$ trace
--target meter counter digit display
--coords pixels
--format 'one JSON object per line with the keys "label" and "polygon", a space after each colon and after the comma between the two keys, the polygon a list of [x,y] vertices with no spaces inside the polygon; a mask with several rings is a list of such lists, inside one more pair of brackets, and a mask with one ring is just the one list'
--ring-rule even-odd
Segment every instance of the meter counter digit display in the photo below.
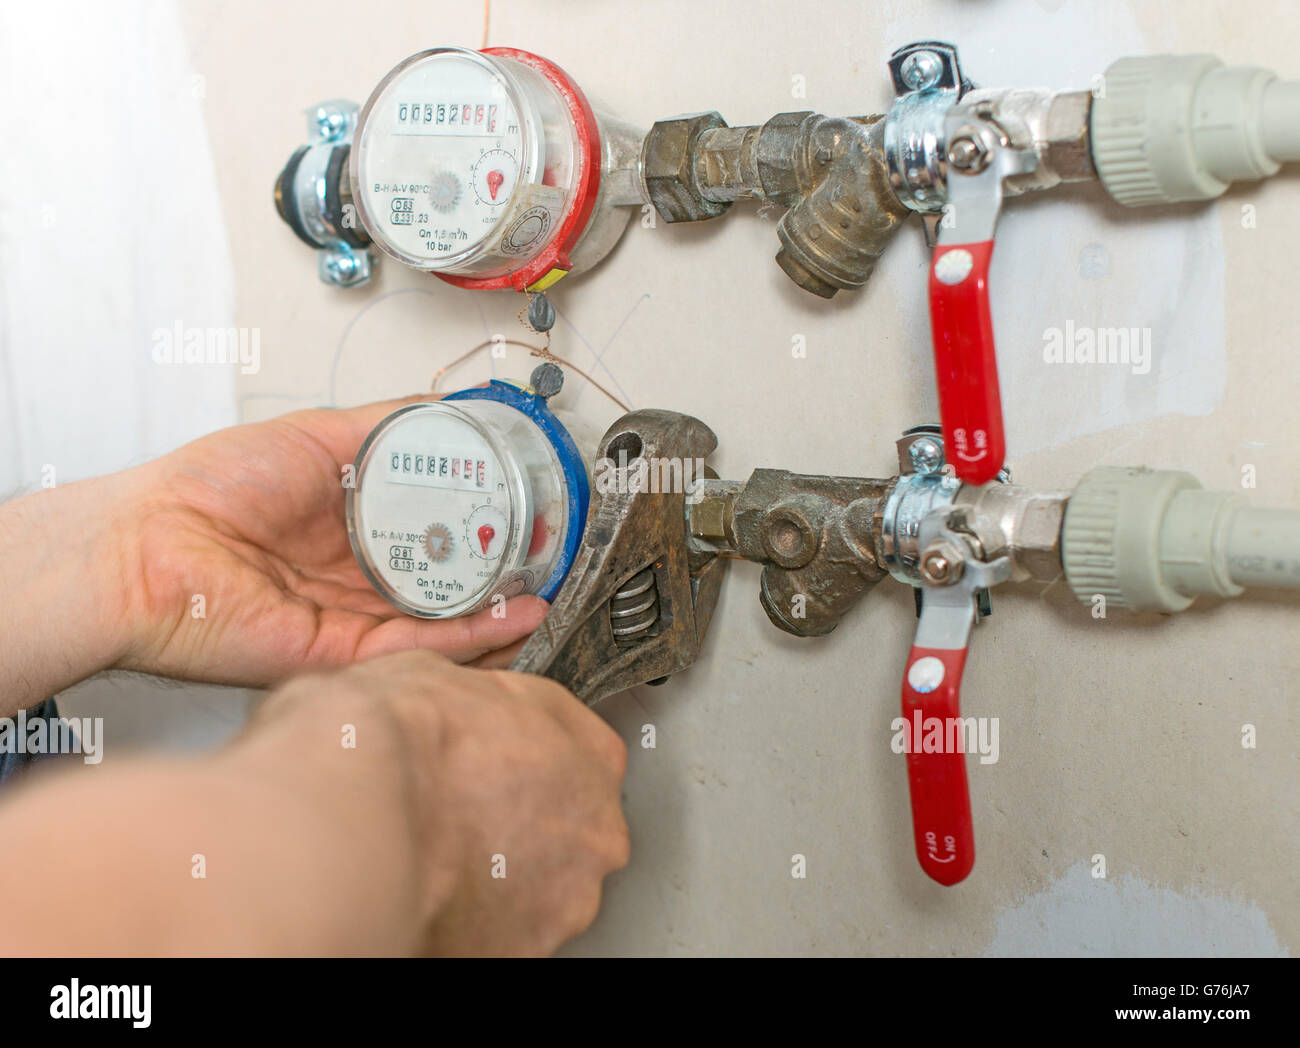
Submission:
{"label": "meter counter digit display", "polygon": [[481,133],[496,135],[499,127],[500,95],[490,103],[456,102],[397,102],[395,134],[453,134],[470,135]]}
{"label": "meter counter digit display", "polygon": [[408,448],[395,448],[388,453],[390,482],[467,490],[489,490],[495,482],[495,474],[489,459],[460,451],[449,455],[445,449],[430,449],[426,451]]}

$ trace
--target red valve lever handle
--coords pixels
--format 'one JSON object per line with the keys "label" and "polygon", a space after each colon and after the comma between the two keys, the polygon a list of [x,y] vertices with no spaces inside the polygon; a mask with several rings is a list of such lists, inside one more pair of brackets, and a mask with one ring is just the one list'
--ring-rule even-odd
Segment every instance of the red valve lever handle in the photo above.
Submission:
{"label": "red valve lever handle", "polygon": [[[928,876],[947,887],[962,881],[973,868],[975,856],[974,837],[963,746],[949,744],[956,741],[955,728],[950,738],[950,727],[960,715],[960,686],[967,650],[911,647],[902,687],[902,711],[910,733],[907,761],[915,843],[919,863]],[[926,728],[934,724],[933,718],[938,718],[942,752],[925,753]]]}
{"label": "red valve lever handle", "polygon": [[1004,462],[1005,443],[995,349],[987,283],[993,239],[965,244],[938,244],[933,253],[929,282],[929,304],[941,419],[947,459],[961,480],[978,486],[995,479]]}

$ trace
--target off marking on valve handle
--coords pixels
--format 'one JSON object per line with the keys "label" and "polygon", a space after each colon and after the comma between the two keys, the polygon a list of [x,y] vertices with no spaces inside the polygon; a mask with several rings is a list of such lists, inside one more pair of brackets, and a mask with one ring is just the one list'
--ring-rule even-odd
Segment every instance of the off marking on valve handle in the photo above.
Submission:
{"label": "off marking on valve handle", "polygon": [[946,751],[949,726],[960,716],[960,683],[968,649],[947,649],[912,646],[902,686],[902,714],[911,729],[911,743],[908,748],[907,761],[915,845],[919,863],[928,876],[947,887],[962,881],[971,871],[975,858],[974,836],[964,753],[961,747],[954,747],[956,752],[924,753],[924,733],[915,731],[918,717],[922,728],[938,717]]}
{"label": "off marking on valve handle", "polygon": [[935,365],[944,441],[948,460],[961,480],[978,486],[993,480],[1003,466],[1005,441],[992,323],[987,284],[993,239],[983,241],[959,244],[939,243],[934,249],[929,280],[929,298]]}

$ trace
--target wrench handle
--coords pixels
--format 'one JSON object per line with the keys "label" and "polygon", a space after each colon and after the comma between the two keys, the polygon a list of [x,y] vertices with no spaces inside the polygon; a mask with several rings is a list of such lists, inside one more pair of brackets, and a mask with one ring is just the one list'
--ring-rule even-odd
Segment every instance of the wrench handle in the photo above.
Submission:
{"label": "wrench handle", "polygon": [[934,249],[929,278],[929,304],[942,429],[948,459],[960,480],[978,486],[995,479],[1004,462],[1005,441],[994,340],[987,281],[994,240],[989,240],[960,244],[939,243]]}
{"label": "wrench handle", "polygon": [[[902,687],[902,710],[910,740],[907,762],[915,844],[918,860],[925,873],[940,884],[950,886],[963,880],[973,868],[975,852],[970,801],[963,747],[949,745],[959,738],[957,725],[960,714],[960,687],[967,649],[911,647]],[[927,739],[933,744],[936,719],[940,752],[924,752]]]}

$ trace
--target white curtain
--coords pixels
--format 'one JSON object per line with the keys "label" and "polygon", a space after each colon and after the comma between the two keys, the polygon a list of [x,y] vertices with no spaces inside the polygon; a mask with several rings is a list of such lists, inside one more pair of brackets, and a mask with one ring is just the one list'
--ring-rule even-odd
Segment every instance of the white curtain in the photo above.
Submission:
{"label": "white curtain", "polygon": [[191,66],[178,14],[169,0],[41,0],[0,6],[0,99],[4,100],[0,183],[0,498],[39,485],[51,466],[57,483],[124,468],[236,421],[234,367],[155,364],[152,354],[155,330],[233,326],[233,276],[204,115],[205,81]]}

